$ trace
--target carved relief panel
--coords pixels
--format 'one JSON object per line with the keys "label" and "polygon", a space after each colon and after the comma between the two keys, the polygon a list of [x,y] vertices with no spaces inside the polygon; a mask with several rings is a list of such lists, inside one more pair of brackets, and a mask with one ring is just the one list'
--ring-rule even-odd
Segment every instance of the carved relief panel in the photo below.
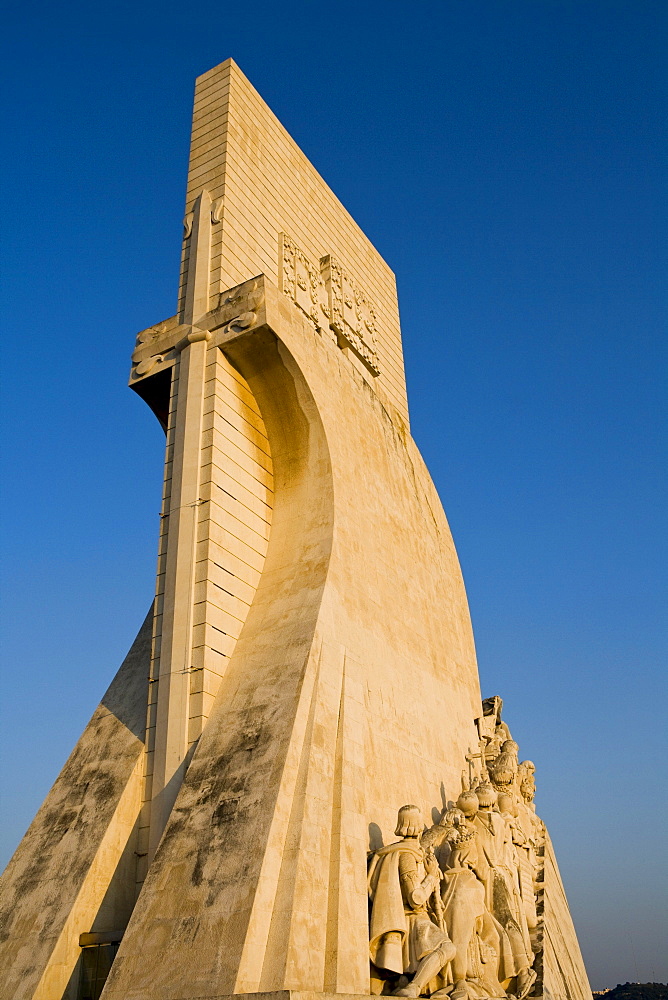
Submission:
{"label": "carved relief panel", "polygon": [[339,346],[351,348],[357,356],[375,377],[380,374],[375,346],[376,328],[376,318],[374,305],[333,256],[327,255],[321,259],[320,266],[327,290],[331,314],[331,327],[337,335]]}
{"label": "carved relief panel", "polygon": [[318,329],[328,329],[330,313],[324,282],[319,269],[294,242],[287,234],[281,233],[280,240],[281,265],[279,271],[280,287],[305,313]]}
{"label": "carved relief panel", "polygon": [[343,349],[350,348],[374,377],[380,374],[375,346],[376,326],[376,314],[372,302],[333,256],[325,255],[316,266],[286,233],[281,233],[280,238],[280,266],[279,271],[280,287],[308,317],[320,331],[330,329],[335,333],[339,347]]}

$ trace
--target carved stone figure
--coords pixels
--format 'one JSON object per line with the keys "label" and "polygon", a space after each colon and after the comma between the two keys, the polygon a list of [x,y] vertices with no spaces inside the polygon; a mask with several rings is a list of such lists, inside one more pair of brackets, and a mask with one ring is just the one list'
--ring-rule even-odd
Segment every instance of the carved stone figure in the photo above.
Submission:
{"label": "carved stone figure", "polygon": [[515,851],[517,862],[520,894],[530,936],[534,950],[537,917],[535,891],[535,883],[537,864],[534,833],[533,829],[527,830],[520,818],[519,804],[511,794],[500,793],[498,799],[498,807],[500,814],[506,822]]}
{"label": "carved stone figure", "polygon": [[[445,807],[438,822],[423,832],[420,814],[415,806],[401,807],[396,833],[404,839],[373,854],[369,875],[371,910],[371,957],[377,976],[372,982],[386,993],[395,985],[394,995],[418,997],[422,995],[453,1000],[525,1000],[537,979],[533,956],[542,950],[542,925],[536,900],[543,887],[540,857],[544,846],[544,827],[533,806],[535,766],[529,761],[518,763],[518,747],[500,718],[501,698],[487,699],[484,716],[479,720],[480,754],[468,753],[469,774],[462,773],[462,793]],[[472,778],[472,760],[479,757],[483,779]]]}
{"label": "carved stone figure", "polygon": [[479,805],[478,798],[474,790],[463,790],[459,797],[456,804],[457,808],[461,811],[465,819],[470,821],[474,818],[478,811]]}
{"label": "carved stone figure", "polygon": [[482,1000],[486,998],[505,998],[506,994],[497,978],[499,929],[485,906],[485,886],[478,874],[479,858],[476,829],[473,821],[478,808],[477,798],[473,792],[462,792],[455,809],[449,810],[443,835],[450,844],[449,860],[445,872],[442,891],[443,913],[449,936],[455,948],[455,956],[443,974],[446,985],[431,996],[438,997],[449,995],[452,1000]]}
{"label": "carved stone figure", "polygon": [[503,743],[512,738],[508,726],[501,718],[501,713],[503,705],[502,699],[498,696],[482,700],[483,715],[478,721],[480,737],[485,742],[484,761],[494,760],[499,754]]}
{"label": "carved stone figure", "polygon": [[511,738],[502,742],[500,755],[489,764],[489,773],[492,784],[498,792],[507,791],[513,788],[518,774],[518,755],[519,747]]}
{"label": "carved stone figure", "polygon": [[494,808],[497,795],[490,784],[481,784],[476,790],[480,807],[474,820],[480,857],[479,874],[484,883],[487,908],[501,926],[510,949],[501,941],[499,979],[503,981],[515,979],[515,990],[518,1000],[527,995],[537,976],[532,969],[533,955],[527,921],[521,901],[517,868],[509,861],[508,850],[510,832],[505,820]]}
{"label": "carved stone figure", "polygon": [[518,768],[518,782],[520,792],[525,803],[529,805],[533,802],[535,794],[535,766],[532,761],[526,760],[521,763]]}
{"label": "carved stone figure", "polygon": [[423,848],[420,843],[423,824],[418,808],[407,804],[399,810],[396,835],[402,837],[400,841],[382,848],[373,855],[368,876],[369,893],[371,901],[370,932],[370,957],[377,969],[397,975],[411,976],[410,983],[396,990],[394,995],[418,998],[455,954],[455,949],[448,937],[441,917],[440,885],[441,873],[432,850]]}

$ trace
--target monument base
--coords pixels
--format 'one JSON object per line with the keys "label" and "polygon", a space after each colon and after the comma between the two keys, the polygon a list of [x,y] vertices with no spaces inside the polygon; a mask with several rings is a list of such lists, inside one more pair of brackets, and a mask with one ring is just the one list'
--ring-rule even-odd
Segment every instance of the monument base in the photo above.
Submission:
{"label": "monument base", "polygon": [[[170,998],[170,1000],[239,1000],[243,998],[247,1000],[369,1000],[370,994],[337,993],[296,990],[278,990],[252,993],[222,994],[211,996],[194,995],[185,997],[181,996]],[[148,996],[145,1000],[152,1000]]]}
{"label": "monument base", "polygon": [[[282,990],[240,994],[219,994],[212,996],[193,995],[186,996],[170,997],[169,1000],[242,1000],[292,1000],[369,1000],[373,995],[369,994],[335,993],[297,990]],[[548,1000],[541,992],[540,996],[532,994],[529,1000]],[[152,1000],[147,995],[146,1000]]]}

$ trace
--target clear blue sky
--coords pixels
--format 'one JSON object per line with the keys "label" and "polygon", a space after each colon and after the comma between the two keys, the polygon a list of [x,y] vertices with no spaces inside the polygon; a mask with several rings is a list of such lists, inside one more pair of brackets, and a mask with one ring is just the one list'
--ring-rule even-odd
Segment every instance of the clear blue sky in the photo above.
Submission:
{"label": "clear blue sky", "polygon": [[538,809],[550,826],[594,989],[628,980],[668,980],[665,913],[666,687],[665,359],[666,197],[666,2],[514,0],[419,3],[220,2],[81,4],[22,3],[12,7],[1,68],[6,80],[3,239],[3,537],[4,593],[3,860],[10,856],[129,645],[152,600],[164,441],[156,421],[126,384],[134,333],[174,313],[193,77],[232,55],[395,270],[398,280],[413,431],[442,496],[463,566],[475,629],[484,694],[502,694],[512,732],[537,766]]}

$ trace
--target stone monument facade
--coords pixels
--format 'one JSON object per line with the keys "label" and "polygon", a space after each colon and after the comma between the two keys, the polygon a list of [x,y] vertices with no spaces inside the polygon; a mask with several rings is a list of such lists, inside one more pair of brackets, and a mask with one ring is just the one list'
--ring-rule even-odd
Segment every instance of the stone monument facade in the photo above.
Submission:
{"label": "stone monument facade", "polygon": [[181,277],[176,314],[138,334],[129,384],[147,403],[167,432],[156,596],[141,631],[7,869],[3,883],[1,998],[8,1000],[132,1000],[188,1000],[249,994],[450,996],[455,1000],[535,996],[590,1000],[589,987],[547,832],[534,812],[534,765],[520,760],[497,698],[481,701],[470,618],[458,560],[442,506],[410,433],[394,275],[232,60],[197,79],[185,211]]}

